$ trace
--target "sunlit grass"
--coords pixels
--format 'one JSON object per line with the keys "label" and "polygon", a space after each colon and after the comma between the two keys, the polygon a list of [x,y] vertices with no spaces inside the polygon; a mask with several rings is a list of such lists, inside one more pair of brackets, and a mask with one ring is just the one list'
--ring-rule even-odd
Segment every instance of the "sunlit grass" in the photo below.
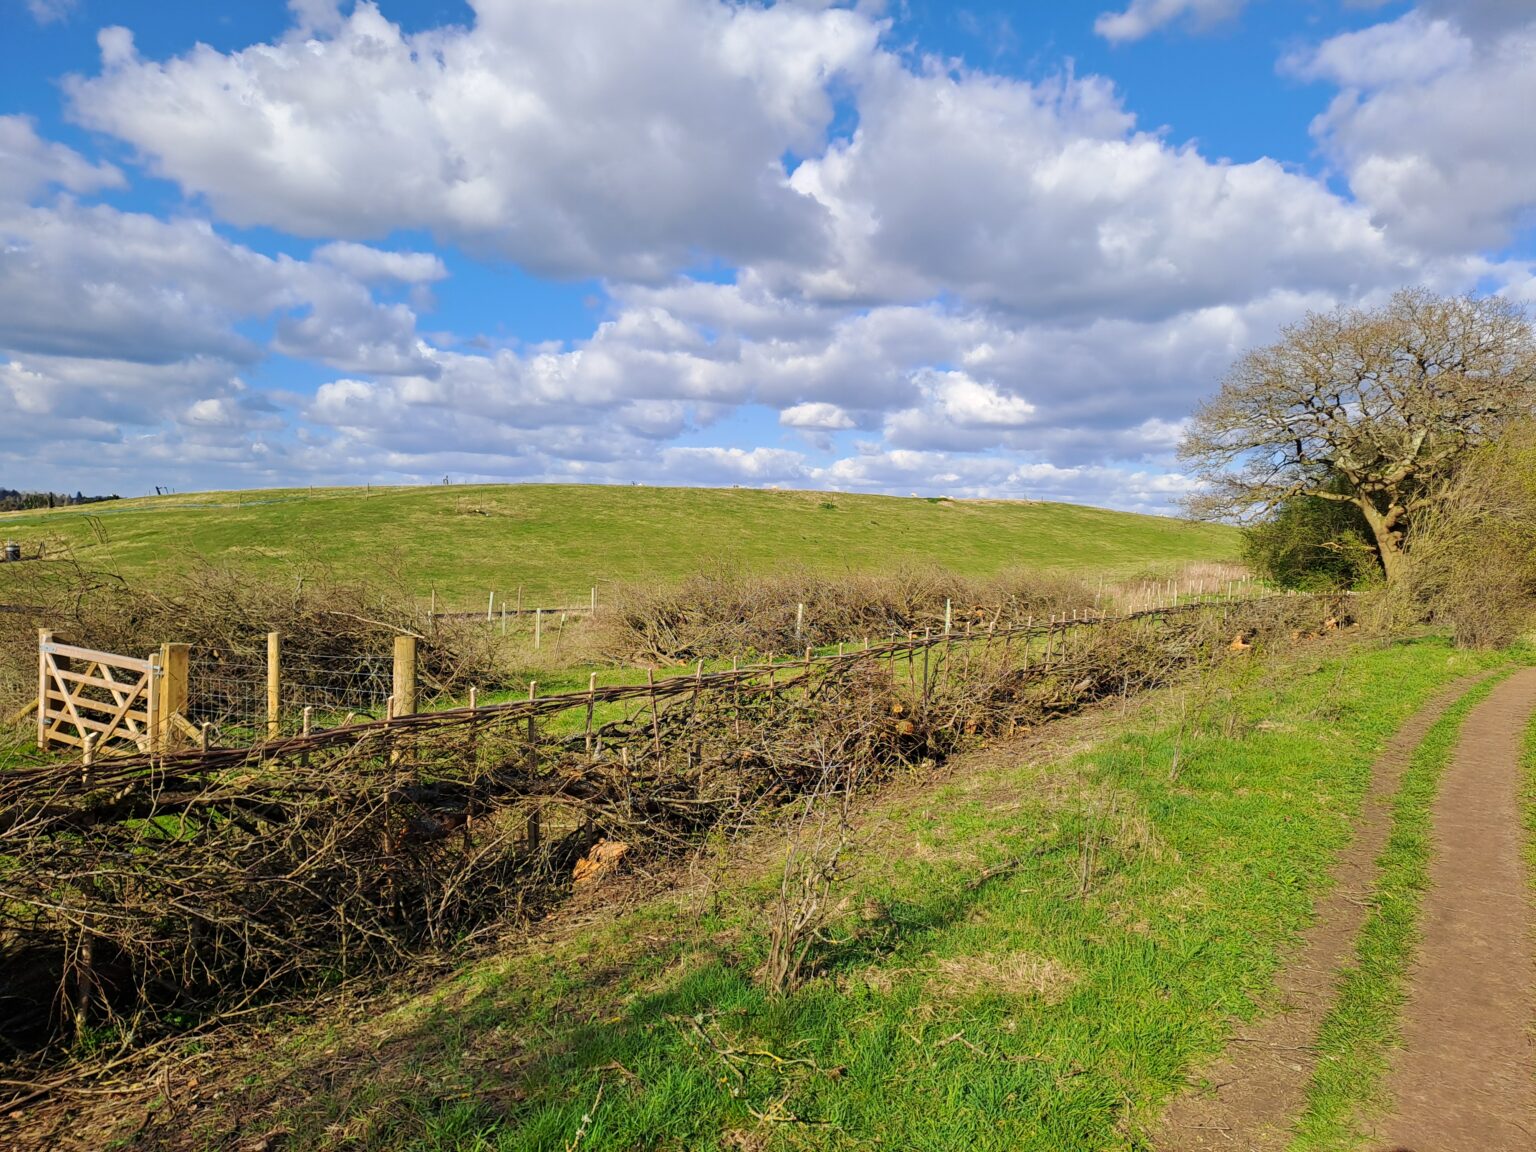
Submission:
{"label": "sunlit grass", "polygon": [[[772,866],[733,870],[722,846],[722,883],[710,900],[661,899],[547,948],[468,968],[380,1026],[391,1057],[377,1072],[320,1090],[286,1116],[296,1148],[319,1147],[342,1130],[362,1148],[565,1149],[580,1130],[582,1149],[850,1148],[993,1149],[1134,1148],[1134,1134],[1198,1063],[1219,1050],[1231,1021],[1260,1013],[1284,947],[1305,927],[1360,805],[1374,755],[1396,727],[1446,681],[1504,658],[1458,653],[1429,641],[1350,653],[1316,665],[1235,677],[1232,701],[1204,708],[1193,721],[1146,714],[1084,752],[1053,763],[1004,762],[869,815],[845,913],[810,985],[784,1001],[767,997],[751,977],[765,947],[760,913],[776,883]],[[327,1066],[312,1040],[294,1043],[288,1059]],[[974,883],[985,870],[1012,862],[996,879]]]}
{"label": "sunlit grass", "polygon": [[807,492],[555,485],[505,485],[372,489],[297,489],[146,498],[71,509],[0,514],[0,533],[27,541],[49,537],[65,541],[81,562],[147,580],[195,556],[267,569],[297,562],[325,563],[343,577],[386,577],[426,598],[435,588],[442,609],[484,610],[491,591],[514,608],[520,589],[525,606],[579,606],[613,580],[672,581],[719,561],[762,572],[795,563],[822,570],[886,570],[905,563],[939,564],[978,578],[1017,566],[1111,574],[1236,556],[1238,535],[1232,528],[1055,503],[948,501]]}

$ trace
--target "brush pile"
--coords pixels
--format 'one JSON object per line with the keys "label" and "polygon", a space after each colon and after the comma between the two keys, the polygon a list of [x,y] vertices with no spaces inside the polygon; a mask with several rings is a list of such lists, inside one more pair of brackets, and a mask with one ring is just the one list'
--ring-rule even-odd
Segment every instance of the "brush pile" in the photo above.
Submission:
{"label": "brush pile", "polygon": [[1086,614],[1095,607],[1095,591],[1075,578],[1015,570],[981,582],[940,568],[908,568],[880,574],[848,572],[831,575],[801,568],[760,576],[722,567],[668,586],[620,585],[607,594],[603,613],[594,621],[592,642],[600,656],[619,662],[675,663],[797,651],[856,638],[884,640],[943,629],[947,605],[956,628],[1011,628],[1076,610]]}
{"label": "brush pile", "polygon": [[1179,609],[1127,621],[973,632],[972,637],[896,643],[838,657],[670,678],[645,685],[409,717],[287,739],[256,748],[15,770],[0,777],[0,980],[5,1040],[20,1052],[58,1052],[97,1032],[142,1040],[170,1024],[398,962],[423,949],[445,948],[546,907],[569,891],[573,868],[601,841],[624,844],[626,862],[675,854],[711,829],[750,821],[835,774],[861,784],[931,767],[981,737],[1041,723],[1100,699],[1159,685],[1188,668],[1226,658],[1234,632],[1254,643],[1317,627],[1337,607],[1304,596]]}
{"label": "brush pile", "polygon": [[194,566],[177,578],[151,588],[132,585],[118,577],[61,561],[17,567],[27,569],[5,581],[4,595],[15,602],[0,617],[0,712],[10,712],[36,693],[38,628],[47,627],[71,644],[140,658],[169,640],[192,645],[196,684],[244,685],[252,698],[264,691],[267,633],[281,634],[285,681],[305,688],[308,702],[348,699],[360,670],[387,667],[395,635],[419,635],[418,674],[428,696],[495,684],[499,657],[493,634],[473,622],[434,618],[409,594],[387,581],[369,585],[338,582],[324,569],[302,569],[272,574],[208,565]]}

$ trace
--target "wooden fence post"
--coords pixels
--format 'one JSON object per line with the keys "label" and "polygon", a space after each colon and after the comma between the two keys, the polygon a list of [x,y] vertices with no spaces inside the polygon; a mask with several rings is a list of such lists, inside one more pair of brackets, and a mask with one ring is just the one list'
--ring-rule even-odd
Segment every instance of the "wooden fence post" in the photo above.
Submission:
{"label": "wooden fence post", "polygon": [[45,629],[39,629],[38,670],[37,746],[40,752],[49,751],[48,727],[49,703],[48,699],[49,681],[47,666],[47,656],[44,650],[53,640],[53,633]]}
{"label": "wooden fence post", "polygon": [[267,637],[267,739],[276,740],[280,734],[281,647],[280,634],[276,632],[270,632]]}
{"label": "wooden fence post", "polygon": [[534,646],[537,651],[541,648],[542,620],[542,608],[535,608]]}
{"label": "wooden fence post", "polygon": [[647,668],[646,675],[649,692],[654,755],[659,759],[661,752],[661,737],[659,727],[658,702],[655,686],[654,669]]}
{"label": "wooden fence post", "polygon": [[414,715],[417,711],[417,637],[401,634],[394,639],[393,685],[394,713],[396,717]]}
{"label": "wooden fence post", "polygon": [[464,845],[467,851],[471,846],[473,825],[476,816],[479,772],[478,724],[476,718],[478,707],[478,688],[471,685],[468,696],[468,702],[471,718],[467,731],[468,744],[469,786],[465,806],[465,820],[463,828]]}
{"label": "wooden fence post", "polygon": [[923,671],[922,702],[925,710],[928,704],[929,696],[929,673],[931,638],[931,627],[925,630],[923,649]]}
{"label": "wooden fence post", "polygon": [[184,720],[189,698],[189,645],[179,643],[167,643],[162,645],[160,653],[160,664],[162,681],[157,701],[158,713],[154,719],[156,747],[163,753],[179,742],[173,718],[179,714]]}
{"label": "wooden fence post", "polygon": [[586,706],[585,738],[586,754],[590,757],[593,751],[593,726],[595,703],[595,692],[597,673],[592,671],[589,675],[589,685]]}
{"label": "wooden fence post", "polygon": [[[539,768],[539,753],[537,724],[535,711],[530,709],[527,719],[527,734],[528,744],[527,771],[531,782],[536,778]],[[541,824],[541,805],[535,803],[527,818],[525,829],[527,851],[531,856],[539,851],[542,839]],[[537,700],[537,681],[529,681],[528,699],[531,704]]]}

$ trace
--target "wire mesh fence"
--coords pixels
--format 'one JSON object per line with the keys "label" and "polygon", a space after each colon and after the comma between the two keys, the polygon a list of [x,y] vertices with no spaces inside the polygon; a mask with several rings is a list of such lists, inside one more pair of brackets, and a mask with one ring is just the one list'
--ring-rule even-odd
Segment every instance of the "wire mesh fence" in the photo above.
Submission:
{"label": "wire mesh fence", "polygon": [[349,715],[354,719],[381,719],[392,690],[393,656],[389,653],[365,653],[354,656],[316,655],[301,653],[284,653],[285,673],[280,685],[280,721],[285,731],[298,730],[306,708],[328,726],[344,722]]}
{"label": "wire mesh fence", "polygon": [[210,724],[217,732],[255,729],[264,723],[266,714],[265,665],[250,659],[232,660],[211,649],[196,647],[189,654],[189,690],[186,716],[193,725]]}
{"label": "wire mesh fence", "polygon": [[[276,714],[278,734],[291,735],[302,731],[307,716],[311,723],[331,727],[362,720],[382,720],[392,687],[393,658],[390,652],[366,652],[346,655],[285,650],[281,652]],[[265,657],[234,657],[213,648],[195,647],[190,654],[189,697],[186,719],[194,726],[210,725],[215,743],[248,744],[270,735],[269,667]]]}

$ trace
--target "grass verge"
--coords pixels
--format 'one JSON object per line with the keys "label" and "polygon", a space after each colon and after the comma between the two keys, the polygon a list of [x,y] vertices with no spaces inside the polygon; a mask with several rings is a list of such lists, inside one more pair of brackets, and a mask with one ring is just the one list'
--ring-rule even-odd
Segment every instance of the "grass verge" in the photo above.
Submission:
{"label": "grass verge", "polygon": [[1400,1040],[1400,1013],[1406,997],[1406,975],[1418,937],[1418,916],[1431,858],[1431,810],[1441,778],[1454,753],[1465,717],[1504,679],[1501,673],[1470,690],[1430,729],[1412,757],[1394,802],[1391,834],[1378,862],[1381,870],[1370,911],[1357,942],[1354,961],[1340,978],[1335,1004],[1320,1026],[1317,1042],[1318,1060],[1291,1152],[1324,1152],[1355,1148],[1365,1136],[1362,1124],[1385,1105],[1383,1083],[1391,1048]]}
{"label": "grass verge", "polygon": [[1440,685],[1499,658],[1456,652],[1433,640],[1375,649],[1330,650],[1272,664],[1235,660],[1199,693],[1163,693],[1121,725],[1099,716],[1099,739],[1076,753],[1030,758],[1005,748],[981,755],[942,789],[897,788],[862,817],[855,875],[837,894],[842,912],[810,985],[786,999],[767,998],[751,977],[765,950],[762,912],[776,890],[778,849],[721,852],[715,879],[455,974],[432,991],[353,1028],[304,1027],[249,1072],[254,1087],[219,1105],[208,1142],[281,1127],[291,1148],[541,1150],[850,1148],[989,1149],[1135,1148],[1137,1125],[1181,1085],[1189,1067],[1219,1051],[1232,1019],[1259,1015],[1285,947],[1305,926],[1360,804],[1378,748]]}

